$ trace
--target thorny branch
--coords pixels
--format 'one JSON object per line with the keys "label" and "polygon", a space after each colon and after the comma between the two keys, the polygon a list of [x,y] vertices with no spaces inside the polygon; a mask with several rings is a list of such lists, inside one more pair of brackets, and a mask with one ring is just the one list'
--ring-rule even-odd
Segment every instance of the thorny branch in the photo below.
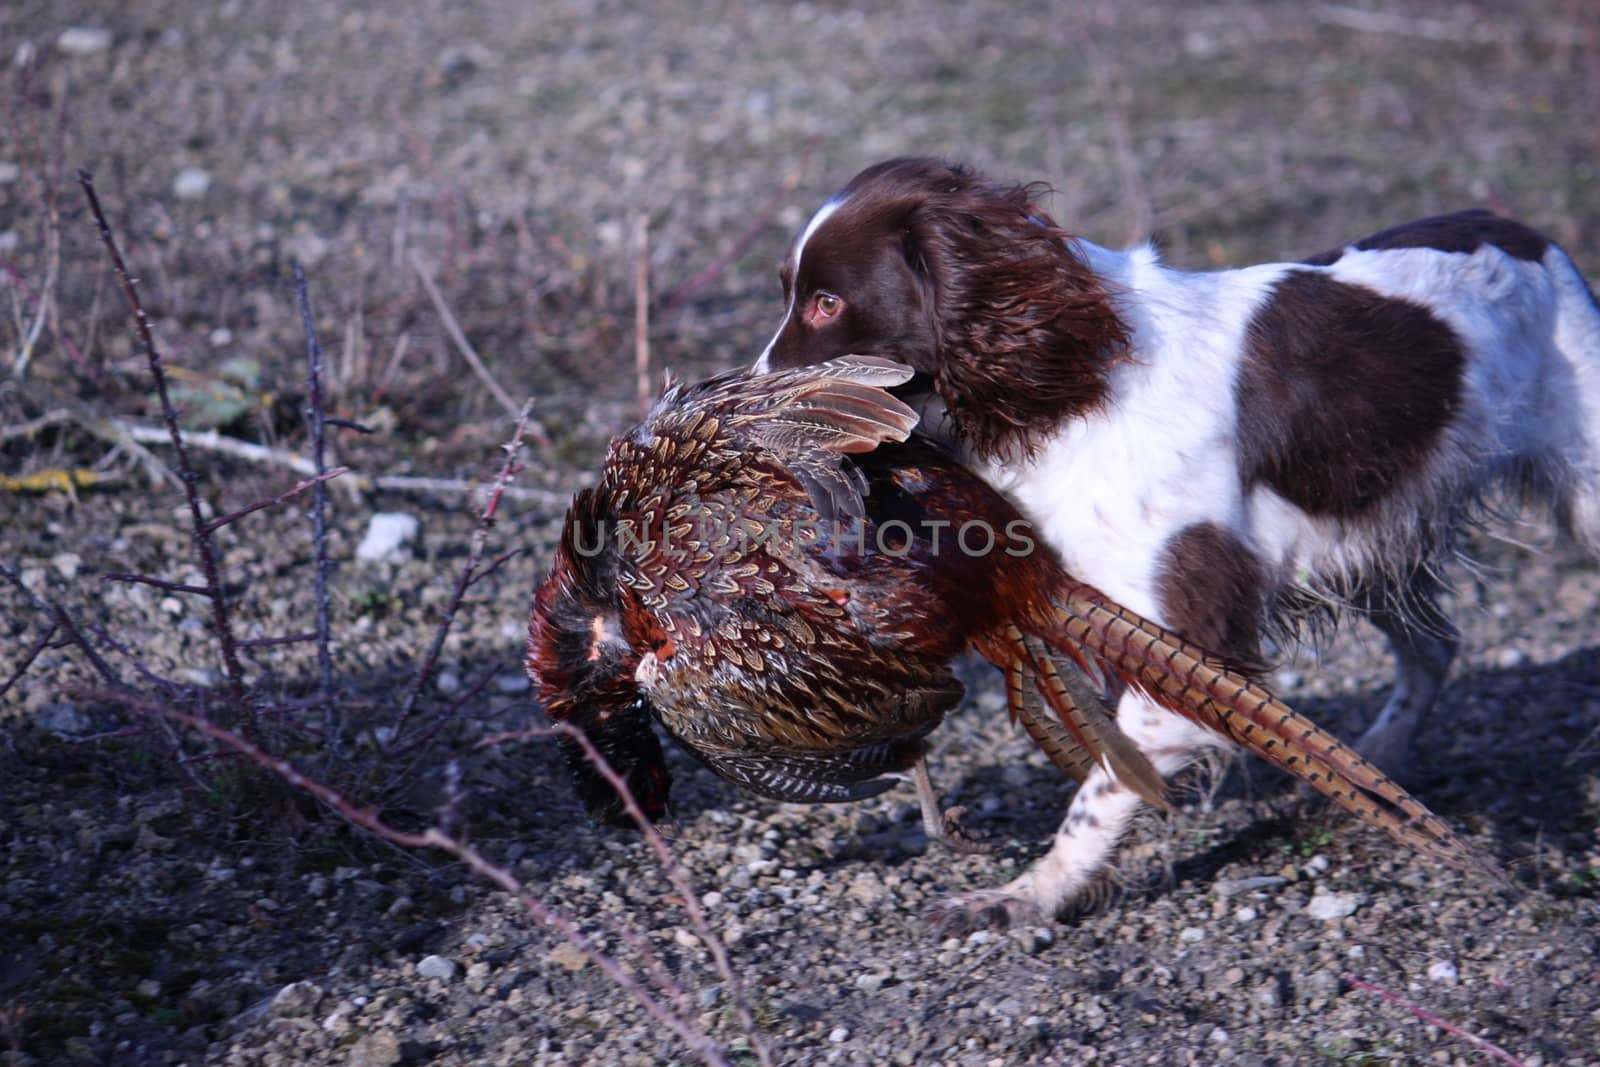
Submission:
{"label": "thorny branch", "polygon": [[303,267],[297,261],[294,265],[295,289],[307,345],[308,404],[306,414],[312,445],[312,461],[316,477],[312,510],[314,561],[314,588],[316,604],[316,649],[319,678],[319,696],[323,712],[324,743],[328,760],[336,760],[341,754],[343,725],[334,693],[334,679],[331,652],[330,602],[328,590],[329,552],[326,514],[327,498],[326,479],[342,472],[344,468],[329,472],[325,466],[325,419],[321,379],[321,350],[315,331]]}
{"label": "thorny branch", "polygon": [[420,660],[416,676],[402,701],[392,724],[392,746],[404,747],[408,739],[403,736],[403,729],[414,713],[422,692],[436,670],[440,654],[456,615],[464,601],[467,591],[475,581],[490,529],[494,524],[501,499],[512,478],[522,469],[519,457],[532,403],[531,398],[520,410],[511,439],[504,445],[505,459],[491,486],[488,498],[482,508],[470,544],[467,560],[447,601],[429,646]]}
{"label": "thorny branch", "polygon": [[1499,1046],[1464,1030],[1430,1011],[1362,978],[1347,972],[1344,977],[1353,987],[1376,994],[1389,1001],[1401,1006],[1426,1023],[1462,1039],[1487,1053],[1491,1056],[1515,1067],[1527,1067],[1524,1063]]}
{"label": "thorny branch", "polygon": [[[402,831],[385,823],[372,808],[358,807],[335,789],[302,773],[286,760],[274,757],[245,738],[206,719],[166,706],[140,701],[141,711],[162,715],[183,724],[279,776],[292,787],[309,794],[350,823],[400,847],[417,850],[430,849],[442,851],[462,862],[468,869],[516,898],[528,915],[559,933],[647,1011],[710,1065],[731,1067],[731,1063],[707,1033],[685,1018],[672,1012],[659,998],[644,987],[626,967],[594,945],[573,922],[541,901],[508,869],[493,863],[469,843],[433,825],[419,833]],[[763,1064],[770,1064],[770,1055],[746,1008],[741,1015],[747,1022],[747,1034]],[[587,748],[590,757],[610,779],[621,781],[592,747]],[[669,997],[681,998],[684,992],[662,972],[668,986],[661,991]],[[622,794],[633,812],[639,810],[624,786]],[[696,901],[691,888],[683,894],[685,901]],[[714,934],[706,939],[707,946],[718,944]],[[725,955],[720,956],[719,971],[726,961]],[[576,730],[570,734],[584,740]]]}
{"label": "thorny branch", "polygon": [[742,1025],[764,1067],[771,1067],[770,1052],[759,1038],[759,1032],[743,995],[743,987],[728,958],[725,945],[711,928],[703,910],[698,896],[665,840],[642,810],[626,781],[609,763],[583,732],[565,723],[555,723],[548,729],[539,729],[492,735],[479,742],[479,747],[494,745],[505,741],[552,736],[572,739],[578,743],[586,757],[622,800],[624,809],[637,825],[656,856],[658,863],[683,902],[682,906],[694,931],[707,946],[719,975],[727,984]]}
{"label": "thorny branch", "polygon": [[168,387],[163,363],[153,337],[148,316],[99,201],[90,171],[79,169],[78,177],[134,318],[136,331],[156,388],[166,427],[177,459],[177,467],[191,519],[193,545],[199,557],[210,604],[214,631],[221,651],[229,693],[237,711],[241,713],[246,737],[259,737],[259,725],[245,695],[244,674],[226,600],[222,594],[219,567],[212,532],[208,527],[198,489],[199,476],[191,463]]}

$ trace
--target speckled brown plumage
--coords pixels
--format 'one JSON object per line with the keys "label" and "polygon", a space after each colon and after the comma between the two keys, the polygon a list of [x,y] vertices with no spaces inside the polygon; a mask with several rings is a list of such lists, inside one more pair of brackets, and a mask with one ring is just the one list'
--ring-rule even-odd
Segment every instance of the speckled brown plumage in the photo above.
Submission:
{"label": "speckled brown plumage", "polygon": [[[1106,688],[1125,683],[1283,767],[1394,838],[1446,862],[1466,866],[1476,861],[1443,823],[1382,774],[1243,675],[1066,575],[1009,503],[933,444],[910,437],[916,415],[885,391],[908,377],[908,369],[870,357],[847,357],[818,366],[759,377],[737,374],[667,391],[641,426],[614,441],[597,486],[576,496],[550,576],[538,593],[530,628],[529,669],[549,714],[583,730],[622,774],[652,819],[664,812],[669,783],[651,717],[712,770],[759,793],[786,800],[840,801],[873,795],[921,757],[923,739],[962,696],[948,663],[972,647],[1004,671],[1011,713],[1058,766],[1080,779],[1097,760],[1152,802],[1162,802],[1161,779],[1106,712]],[[620,820],[618,800],[573,747],[568,750],[581,795],[595,817]],[[975,550],[965,535],[974,522],[988,533]]]}

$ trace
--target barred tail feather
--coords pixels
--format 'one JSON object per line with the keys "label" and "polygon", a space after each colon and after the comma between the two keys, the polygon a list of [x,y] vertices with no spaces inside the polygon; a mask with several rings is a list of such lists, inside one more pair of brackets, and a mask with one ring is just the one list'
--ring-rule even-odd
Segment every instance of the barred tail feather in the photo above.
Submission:
{"label": "barred tail feather", "polygon": [[1073,645],[1084,650],[1110,671],[1169,709],[1232,740],[1306,782],[1352,814],[1422,854],[1459,869],[1486,870],[1485,861],[1419,801],[1343,743],[1285,705],[1264,688],[1177,635],[1109,601],[1086,586],[1070,589],[1057,603],[1058,625],[1050,637],[1052,646],[1070,654]]}

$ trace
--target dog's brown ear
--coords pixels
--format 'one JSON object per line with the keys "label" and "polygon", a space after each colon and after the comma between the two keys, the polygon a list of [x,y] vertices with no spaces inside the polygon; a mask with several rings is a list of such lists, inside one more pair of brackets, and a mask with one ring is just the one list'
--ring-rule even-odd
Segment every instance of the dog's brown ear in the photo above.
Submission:
{"label": "dog's brown ear", "polygon": [[1130,331],[1117,312],[1114,295],[1075,250],[1072,238],[1032,204],[1037,186],[1004,186],[966,175],[964,180],[931,196],[912,214],[906,240],[907,260],[932,286],[937,351],[929,372],[962,437],[981,455],[992,458],[1007,452],[1031,453],[1064,418],[1097,408],[1106,398],[1109,367],[1127,354]]}

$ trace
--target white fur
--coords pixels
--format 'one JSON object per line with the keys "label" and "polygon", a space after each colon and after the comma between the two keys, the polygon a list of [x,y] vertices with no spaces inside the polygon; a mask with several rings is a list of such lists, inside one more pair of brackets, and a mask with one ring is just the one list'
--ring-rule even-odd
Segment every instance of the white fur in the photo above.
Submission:
{"label": "white fur", "polygon": [[[795,243],[793,251],[794,259],[792,277],[797,277],[806,243],[815,232],[840,205],[841,201],[836,198],[825,203],[811,218]],[[752,373],[763,374],[770,370],[770,352],[794,315],[799,294],[797,285],[792,285],[785,315],[776,332],[752,368]]]}
{"label": "white fur", "polygon": [[[1132,359],[1113,370],[1109,402],[1101,414],[1066,420],[1032,460],[988,466],[983,475],[1018,503],[1073,574],[1138,612],[1163,622],[1158,585],[1164,546],[1187,525],[1208,521],[1231,531],[1258,557],[1271,584],[1384,572],[1425,527],[1447,528],[1469,501],[1530,463],[1549,478],[1548,496],[1569,505],[1576,529],[1593,544],[1600,541],[1600,314],[1570,260],[1552,245],[1538,264],[1518,260],[1487,244],[1469,255],[1418,248],[1365,251],[1348,250],[1328,268],[1279,263],[1199,275],[1167,269],[1148,245],[1119,253],[1079,241],[1079,251],[1115,293],[1133,334]],[[1312,271],[1422,305],[1454,330],[1467,350],[1461,405],[1418,476],[1361,519],[1341,521],[1307,514],[1269,489],[1240,484],[1233,386],[1246,350],[1246,327],[1279,278],[1290,271]],[[1140,802],[1098,767],[1076,794],[1049,854],[1009,885],[956,899],[946,906],[967,912],[999,907],[1014,919],[1049,915],[1090,887]],[[1378,610],[1372,618],[1389,636],[1397,657],[1397,688],[1361,747],[1381,762],[1401,759],[1411,734],[1437,694],[1455,647],[1453,633],[1425,632]],[[1118,722],[1164,775],[1175,772],[1219,739],[1130,692],[1119,705]]]}

